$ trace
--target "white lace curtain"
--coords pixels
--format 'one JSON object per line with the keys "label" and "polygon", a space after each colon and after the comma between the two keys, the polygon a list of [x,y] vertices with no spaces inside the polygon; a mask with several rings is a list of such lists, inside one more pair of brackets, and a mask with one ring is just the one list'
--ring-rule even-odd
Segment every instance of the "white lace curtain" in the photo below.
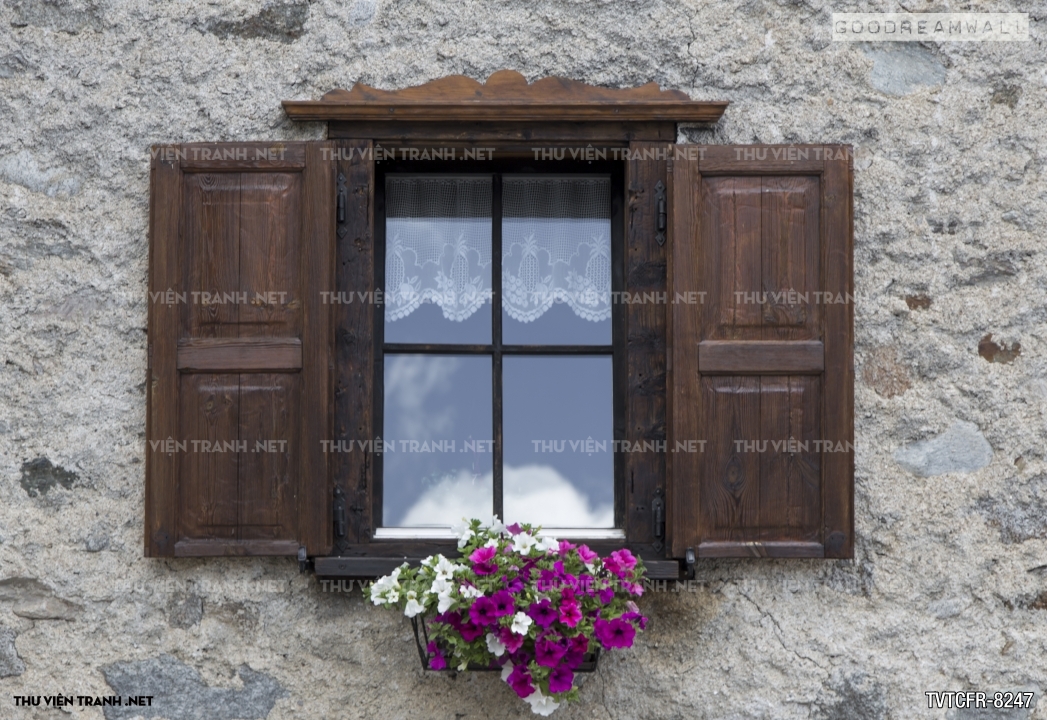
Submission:
{"label": "white lace curtain", "polygon": [[[557,302],[566,303],[578,317],[591,321],[609,320],[611,313],[610,231],[610,178],[507,176],[503,180],[502,267],[503,306],[510,317],[521,322],[535,321]],[[435,177],[389,177],[386,185],[386,322],[405,318],[425,302],[437,303],[446,319],[461,323],[491,299],[491,178]]]}

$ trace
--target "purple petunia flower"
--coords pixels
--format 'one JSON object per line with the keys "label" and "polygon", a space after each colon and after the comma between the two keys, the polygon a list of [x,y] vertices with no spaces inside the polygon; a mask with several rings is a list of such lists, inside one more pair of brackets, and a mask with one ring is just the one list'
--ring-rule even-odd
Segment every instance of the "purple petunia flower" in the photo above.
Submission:
{"label": "purple petunia flower", "polygon": [[561,693],[570,691],[573,686],[574,673],[569,669],[565,667],[557,667],[552,670],[549,676],[549,689],[550,693]]}
{"label": "purple petunia flower", "polygon": [[545,599],[538,603],[532,604],[528,611],[529,616],[539,625],[543,627],[547,627],[557,620],[557,614],[549,600]]}
{"label": "purple petunia flower", "polygon": [[491,598],[481,597],[475,600],[469,611],[470,618],[473,623],[478,626],[487,626],[492,624],[497,621],[496,608],[495,604]]}
{"label": "purple petunia flower", "polygon": [[577,548],[577,546],[573,544],[566,540],[560,540],[558,549],[560,556],[566,555],[569,551]]}
{"label": "purple petunia flower", "polygon": [[515,613],[515,606],[512,594],[509,591],[503,590],[494,594],[490,599],[494,607],[494,617],[502,617]]}
{"label": "purple petunia flower", "polygon": [[583,544],[577,548],[578,553],[583,563],[591,563],[600,557],[596,552],[589,549],[588,546]]}
{"label": "purple petunia flower", "polygon": [[559,617],[560,622],[570,627],[575,627],[582,618],[581,608],[576,600],[569,599],[562,602],[560,606]]}
{"label": "purple petunia flower", "polygon": [[518,523],[514,523],[506,527],[506,531],[511,535],[518,535],[523,530]]}
{"label": "purple petunia flower", "polygon": [[506,680],[519,697],[524,698],[529,696],[534,692],[534,688],[531,682],[531,678],[524,664],[516,664]]}
{"label": "purple petunia flower", "polygon": [[457,629],[465,642],[472,642],[481,636],[485,634],[484,628],[476,625],[471,622],[464,622]]}
{"label": "purple petunia flower", "polygon": [[573,670],[579,667],[584,661],[585,655],[588,651],[589,639],[584,635],[580,635],[570,639],[568,650],[562,660],[563,666]]}
{"label": "purple petunia flower", "polygon": [[614,596],[614,589],[609,587],[602,590],[598,591],[597,596],[601,604],[607,605],[613,600]]}
{"label": "purple petunia flower", "polygon": [[543,639],[535,642],[535,659],[537,664],[546,667],[556,667],[568,650],[561,644],[549,639]]}
{"label": "purple petunia flower", "polygon": [[511,628],[504,627],[499,629],[499,640],[505,645],[507,652],[511,654],[519,651],[524,642],[525,636],[517,634],[512,632]]}
{"label": "purple petunia flower", "polygon": [[435,641],[433,641],[428,643],[426,650],[431,656],[429,663],[430,670],[441,670],[447,667],[446,659],[440,650]]}
{"label": "purple petunia flower", "polygon": [[636,631],[632,624],[619,618],[611,620],[597,620],[594,624],[594,633],[605,649],[620,648],[627,648],[632,646]]}
{"label": "purple petunia flower", "polygon": [[474,563],[473,570],[477,575],[487,575],[492,574],[497,571],[497,566],[494,561],[497,551],[497,547],[482,547],[478,548],[469,556],[469,560]]}
{"label": "purple petunia flower", "polygon": [[648,620],[647,618],[638,612],[626,612],[621,617],[621,619],[631,622],[636,622],[639,626],[641,630],[645,630]]}

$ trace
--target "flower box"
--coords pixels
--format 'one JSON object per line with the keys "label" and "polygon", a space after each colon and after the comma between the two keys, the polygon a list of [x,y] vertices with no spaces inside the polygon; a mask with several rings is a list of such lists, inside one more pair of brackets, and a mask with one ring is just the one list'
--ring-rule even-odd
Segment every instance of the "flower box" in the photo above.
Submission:
{"label": "flower box", "polygon": [[577,699],[576,673],[595,670],[601,650],[630,647],[647,622],[632,599],[642,594],[643,564],[625,548],[602,558],[586,546],[541,536],[538,529],[524,524],[505,526],[496,520],[488,527],[476,519],[458,529],[461,557],[453,561],[441,555],[427,557],[416,569],[404,564],[371,586],[372,603],[400,609],[411,621],[422,668],[439,671],[498,670],[517,695],[529,703],[534,713],[548,716],[563,703]]}

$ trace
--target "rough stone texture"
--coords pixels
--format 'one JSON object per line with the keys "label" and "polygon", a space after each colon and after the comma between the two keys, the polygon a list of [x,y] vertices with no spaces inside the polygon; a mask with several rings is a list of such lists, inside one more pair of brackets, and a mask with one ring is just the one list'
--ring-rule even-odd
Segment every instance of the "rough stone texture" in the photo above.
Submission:
{"label": "rough stone texture", "polygon": [[962,473],[973,472],[986,466],[992,461],[992,448],[974,423],[964,422],[956,422],[944,433],[932,439],[914,443],[898,449],[894,456],[901,466],[920,477],[928,477],[950,473]]}
{"label": "rough stone texture", "polygon": [[34,578],[14,577],[0,581],[0,603],[9,604],[12,611],[16,616],[32,620],[71,620],[76,618],[83,609],[77,604],[55,596],[51,588]]}
{"label": "rough stone texture", "polygon": [[[290,559],[145,560],[142,556],[149,144],[190,141],[320,139],[324,126],[288,122],[278,101],[311,98],[358,81],[385,88],[404,87],[456,72],[479,78],[508,66],[532,79],[553,74],[609,86],[660,85],[732,104],[716,128],[682,126],[680,140],[711,143],[843,142],[855,145],[856,560],[701,562],[690,591],[649,593],[643,603],[653,622],[636,649],[608,656],[582,690],[580,703],[558,717],[744,719],[945,717],[927,709],[924,691],[1047,687],[1047,611],[1036,606],[1047,586],[1046,541],[1043,524],[1047,393],[1047,89],[1042,4],[979,3],[976,10],[1032,12],[1032,42],[880,46],[831,42],[830,13],[851,9],[821,0],[672,1],[430,0],[151,2],[144,0],[7,0],[0,8],[0,389],[0,577],[33,577],[83,609],[74,622],[30,621],[0,601],[0,624],[16,631],[25,674],[0,680],[0,718],[16,720],[44,717],[10,705],[13,694],[111,694],[101,667],[139,663],[121,692],[144,693],[168,666],[205,688],[244,692],[235,670],[246,665],[285,689],[267,718],[523,718],[530,712],[496,676],[421,674],[406,621],[371,608],[358,593],[326,593]],[[916,479],[893,458],[896,449],[937,436],[958,420],[976,425],[992,449],[991,463],[970,471]],[[875,349],[889,347],[908,375],[909,389],[892,395],[861,371]],[[39,458],[80,478],[32,498],[21,485],[23,465]],[[203,617],[186,628],[168,623],[168,607],[178,594],[201,597]],[[996,342],[1020,343],[1021,354],[1008,363],[987,362],[977,353],[980,339],[991,333]],[[102,525],[109,550],[91,553],[84,539]],[[931,305],[910,307],[906,297],[933,297]],[[101,710],[83,708],[77,718],[100,720]],[[1045,702],[1030,717],[1047,719]]]}
{"label": "rough stone texture", "polygon": [[18,655],[15,645],[16,636],[15,632],[7,628],[0,627],[0,678],[13,677],[21,675],[25,672],[26,668],[24,663]]}
{"label": "rough stone texture", "polygon": [[206,709],[206,716],[212,720],[253,720],[268,717],[276,701],[288,694],[273,678],[244,665],[239,668],[238,675],[242,685],[241,689],[215,688],[205,683],[198,671],[166,654],[159,658],[108,665],[102,668],[106,681],[117,695],[153,695],[153,705],[145,708],[138,706],[109,706],[104,709],[105,720],[120,720],[138,717],[174,720],[198,720],[202,709]]}
{"label": "rough stone texture", "polygon": [[60,467],[56,467],[45,457],[40,457],[22,464],[20,484],[30,497],[45,495],[57,485],[69,489],[77,479],[77,475]]}

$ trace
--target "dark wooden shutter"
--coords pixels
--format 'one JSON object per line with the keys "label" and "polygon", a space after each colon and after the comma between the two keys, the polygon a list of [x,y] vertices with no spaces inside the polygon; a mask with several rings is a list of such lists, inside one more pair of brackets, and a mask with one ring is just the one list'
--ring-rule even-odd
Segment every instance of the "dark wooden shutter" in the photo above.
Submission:
{"label": "dark wooden shutter", "polygon": [[322,441],[331,439],[331,371],[333,351],[331,307],[322,293],[333,289],[335,240],[335,168],[330,143],[197,144],[154,147],[151,176],[146,511],[146,554],[150,556],[296,555],[302,546],[313,556],[330,548],[328,462]]}
{"label": "dark wooden shutter", "polygon": [[852,166],[849,146],[677,146],[671,173],[670,208],[669,469],[670,543],[673,556],[682,557],[692,548],[698,556],[853,557],[853,387]]}

